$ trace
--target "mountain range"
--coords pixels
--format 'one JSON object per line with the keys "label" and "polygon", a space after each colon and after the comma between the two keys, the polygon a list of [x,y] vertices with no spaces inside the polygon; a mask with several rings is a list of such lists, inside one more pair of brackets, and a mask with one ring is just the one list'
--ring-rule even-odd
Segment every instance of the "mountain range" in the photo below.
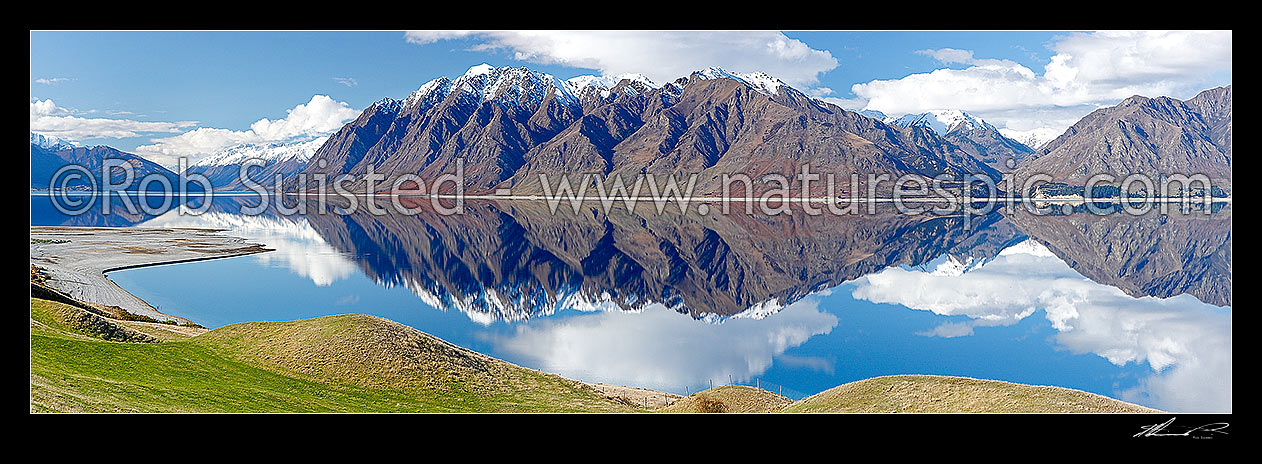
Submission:
{"label": "mountain range", "polygon": [[[87,190],[104,188],[105,184],[102,174],[102,168],[107,160],[114,159],[120,160],[130,165],[134,171],[133,183],[125,190],[138,190],[140,180],[152,174],[157,174],[167,179],[175,189],[179,186],[179,176],[167,168],[134,154],[128,153],[107,146],[77,147],[57,138],[31,133],[30,163],[31,173],[31,189],[50,189],[50,182],[66,180],[65,184],[52,186],[57,189],[74,190]],[[70,179],[70,175],[65,175],[60,179],[54,179],[57,171],[68,165],[77,165],[87,169],[92,175],[92,179]],[[109,171],[109,183],[119,185],[126,182],[124,169],[114,168]],[[150,184],[150,189],[162,189],[161,184]],[[197,190],[201,189],[195,184],[191,184],[190,189]]]}
{"label": "mountain range", "polygon": [[1040,173],[1048,174],[1060,181],[1079,186],[1090,177],[1100,173],[1112,174],[1120,180],[1134,172],[1155,177],[1160,174],[1181,173],[1187,175],[1198,173],[1208,175],[1216,185],[1229,191],[1231,184],[1231,85],[1203,91],[1191,99],[1182,101],[1167,97],[1151,98],[1135,95],[1115,106],[1097,109],[1080,120],[1058,137],[1046,144],[1019,166],[1017,176],[1022,177]]}
{"label": "mountain range", "polygon": [[315,139],[293,143],[280,142],[243,144],[227,148],[195,162],[186,169],[185,173],[205,175],[216,190],[230,190],[239,191],[248,189],[240,175],[240,171],[247,161],[254,160],[258,167],[251,166],[247,171],[249,179],[268,188],[274,187],[277,183],[275,179],[277,175],[283,179],[303,170],[314,153],[325,141],[327,137],[320,137]]}
{"label": "mountain range", "polygon": [[[217,190],[244,190],[237,176],[244,159],[259,158],[264,163],[249,174],[270,188],[276,175],[283,177],[287,189],[314,188],[315,174],[360,176],[371,170],[387,175],[374,189],[385,190],[401,175],[416,174],[428,188],[444,175],[462,171],[466,194],[508,191],[521,196],[545,192],[539,175],[570,174],[573,188],[583,173],[622,177],[630,186],[641,173],[657,177],[698,175],[694,195],[721,194],[723,174],[745,173],[755,180],[772,173],[792,179],[807,162],[815,173],[839,173],[838,191],[826,192],[826,182],[814,182],[810,195],[847,194],[849,173],[929,176],[981,173],[997,176],[1014,163],[1019,176],[1046,172],[1058,181],[1078,184],[1096,172],[1114,173],[1119,179],[1130,173],[1207,173],[1222,189],[1231,190],[1231,86],[1210,89],[1188,100],[1134,96],[1112,107],[1098,109],[1049,142],[1047,130],[1019,132],[1002,129],[961,110],[938,110],[892,117],[874,111],[852,112],[810,96],[765,73],[733,73],[713,66],[661,85],[640,74],[580,76],[565,81],[531,69],[485,65],[474,66],[461,76],[434,78],[400,101],[389,97],[374,103],[331,136],[297,142],[240,145],[220,151],[189,166],[188,172],[206,175]],[[94,164],[107,157],[127,157],[146,172],[163,172],[165,168],[109,147],[76,147],[62,140],[32,133],[32,188],[45,188],[52,171],[76,159]],[[780,185],[755,182],[751,197]],[[351,191],[365,191],[366,184],[350,185]],[[457,187],[448,181],[441,188],[449,193]],[[790,182],[795,195],[801,182]],[[745,185],[735,183],[737,196]]]}
{"label": "mountain range", "polygon": [[[1008,137],[998,128],[971,114],[958,110],[936,110],[917,114],[910,114],[897,118],[887,118],[886,122],[912,131],[930,130],[956,145],[971,156],[1000,171],[1009,171],[1035,150],[1022,143]],[[1007,163],[1012,160],[1011,166]]]}
{"label": "mountain range", "polygon": [[[307,164],[308,189],[315,173],[364,175],[370,167],[389,176],[382,186],[405,173],[417,173],[429,186],[444,173],[454,173],[459,159],[467,193],[486,193],[509,187],[514,194],[541,194],[539,175],[594,173],[608,176],[621,175],[630,183],[636,175],[699,174],[695,193],[710,194],[721,192],[721,173],[744,173],[756,179],[767,174],[795,175],[800,165],[809,162],[815,172],[916,174],[928,177],[981,172],[995,175],[995,170],[933,131],[907,131],[812,98],[764,73],[737,74],[713,67],[661,85],[640,76],[606,79],[583,77],[564,81],[530,69],[480,65],[454,79],[443,77],[429,82],[403,100],[382,99],[336,133],[312,157],[325,162]],[[823,183],[814,184],[812,194],[824,195]],[[289,186],[298,187],[296,177]]]}

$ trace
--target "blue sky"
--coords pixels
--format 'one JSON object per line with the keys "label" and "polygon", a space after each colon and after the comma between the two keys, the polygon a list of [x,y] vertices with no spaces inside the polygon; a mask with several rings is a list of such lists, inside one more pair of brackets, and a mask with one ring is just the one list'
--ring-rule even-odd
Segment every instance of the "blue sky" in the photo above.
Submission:
{"label": "blue sky", "polygon": [[[999,126],[1019,130],[1042,128],[1059,131],[1094,108],[1143,91],[1186,98],[1202,89],[1230,83],[1231,34],[1119,34],[1036,31],[998,32],[791,32],[760,31],[752,32],[421,32],[407,35],[402,31],[346,32],[86,32],[31,31],[30,66],[32,129],[85,144],[107,144],[125,150],[157,150],[162,140],[196,128],[211,128],[240,133],[262,118],[277,122],[298,106],[322,95],[357,112],[382,97],[403,98],[431,78],[460,75],[473,64],[528,66],[564,79],[579,75],[639,71],[660,82],[712,64],[737,72],[766,71],[802,90],[851,109],[874,109],[897,115],[947,106],[976,113]],[[138,126],[147,131],[122,134],[96,129],[124,124],[118,121],[165,123],[169,126]],[[1069,71],[1052,76],[1047,67],[1057,57],[1070,56]],[[164,150],[197,156],[211,144],[194,149],[169,142]],[[345,118],[350,112],[322,104],[328,118]],[[328,123],[303,133],[328,132]],[[280,131],[276,137],[292,135],[293,131]]]}

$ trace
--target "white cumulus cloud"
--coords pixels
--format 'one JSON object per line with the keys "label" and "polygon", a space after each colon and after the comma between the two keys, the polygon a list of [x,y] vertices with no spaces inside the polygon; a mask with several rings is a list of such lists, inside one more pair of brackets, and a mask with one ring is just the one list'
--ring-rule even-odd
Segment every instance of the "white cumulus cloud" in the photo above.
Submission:
{"label": "white cumulus cloud", "polygon": [[444,40],[463,38],[477,40],[472,50],[511,52],[515,59],[542,64],[554,64],[599,70],[602,74],[641,73],[657,82],[668,82],[709,66],[720,66],[734,72],[762,71],[777,77],[793,86],[808,89],[817,84],[819,74],[837,68],[838,62],[829,51],[813,49],[803,42],[774,31],[410,31],[405,34],[406,41],[417,44],[429,44]]}
{"label": "white cumulus cloud", "polygon": [[125,119],[89,118],[76,116],[70,111],[57,105],[50,100],[38,100],[30,103],[30,131],[36,132],[72,141],[97,138],[126,138],[155,133],[175,133],[194,125],[194,121],[174,122],[150,122]]}
{"label": "white cumulus cloud", "polygon": [[968,64],[973,61],[974,52],[970,50],[964,50],[948,48],[939,49],[917,50],[915,53],[932,57],[937,60],[944,63],[961,63]]}
{"label": "white cumulus cloud", "polygon": [[999,126],[1021,131],[1049,128],[1060,132],[1095,108],[1113,105],[1132,95],[1167,96],[1185,99],[1204,89],[1229,83],[1232,64],[1232,31],[1101,31],[1092,33],[1075,33],[1056,38],[1050,47],[1054,53],[1041,75],[1029,68],[1013,61],[974,58],[972,50],[945,49],[916,51],[948,64],[957,63],[969,65],[963,69],[944,68],[894,79],[855,84],[851,89],[864,104],[861,108],[897,115],[940,109],[960,109],[976,114]]}
{"label": "white cumulus cloud", "polygon": [[341,128],[345,122],[358,116],[360,112],[343,103],[324,95],[314,95],[308,103],[300,104],[289,110],[285,118],[274,120],[263,118],[251,124],[250,129],[242,131],[218,128],[197,128],[175,136],[155,139],[153,144],[138,146],[136,151],[157,162],[173,166],[179,157],[188,157],[191,163],[202,157],[230,147],[246,143],[261,143],[292,140],[303,137],[315,137],[329,134]]}

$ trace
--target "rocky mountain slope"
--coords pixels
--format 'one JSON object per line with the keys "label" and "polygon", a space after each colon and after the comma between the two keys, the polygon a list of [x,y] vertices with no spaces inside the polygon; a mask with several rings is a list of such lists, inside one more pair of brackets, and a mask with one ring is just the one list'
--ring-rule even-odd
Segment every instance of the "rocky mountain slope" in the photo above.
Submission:
{"label": "rocky mountain slope", "polygon": [[[565,81],[528,69],[479,65],[455,79],[441,78],[428,82],[404,100],[384,99],[374,104],[332,136],[315,154],[305,170],[310,188],[313,173],[363,175],[370,168],[389,175],[382,190],[403,174],[417,173],[428,188],[443,175],[462,169],[466,193],[486,193],[509,187],[514,194],[541,193],[539,174],[622,174],[629,184],[642,172],[658,176],[698,174],[697,194],[720,192],[720,174],[742,172],[753,177],[775,173],[792,177],[800,164],[810,162],[815,171],[934,175],[994,171],[936,133],[913,133],[808,97],[773,77],[760,73],[736,74],[712,67],[662,85],[636,75],[607,78],[582,77]],[[299,188],[296,177],[288,186]],[[442,189],[455,190],[449,182]],[[823,195],[821,181],[815,185]]]}
{"label": "rocky mountain slope", "polygon": [[254,167],[250,167],[247,172],[249,179],[270,189],[276,184],[275,177],[279,174],[283,179],[304,170],[313,153],[322,146],[327,138],[322,137],[311,140],[291,143],[279,142],[257,144],[253,143],[234,146],[202,159],[186,168],[186,174],[204,174],[216,190],[243,190],[247,188],[239,173],[244,164],[252,160],[262,163]]}
{"label": "rocky mountain slope", "polygon": [[941,136],[975,158],[1000,171],[1010,171],[1007,162],[1011,158],[1014,166],[1035,151],[1029,147],[1004,135],[998,128],[975,116],[959,110],[938,110],[917,114],[910,114],[887,121],[894,125],[916,131],[929,130]]}
{"label": "rocky mountain slope", "polygon": [[1190,100],[1182,101],[1167,97],[1151,98],[1135,95],[1115,106],[1096,110],[1080,120],[1063,134],[1045,145],[1018,168],[1019,178],[1043,172],[1060,181],[1079,185],[1094,174],[1109,173],[1121,179],[1132,173],[1142,173],[1155,177],[1160,174],[1205,174],[1221,187],[1229,190],[1231,182],[1231,86],[1205,90]]}
{"label": "rocky mountain slope", "polygon": [[75,145],[63,139],[52,136],[48,136],[32,132],[30,134],[30,143],[41,148],[52,151],[57,151],[63,149],[71,149],[75,147]]}
{"label": "rocky mountain slope", "polygon": [[[123,152],[108,146],[78,147],[55,143],[37,144],[36,134],[32,134],[32,142],[30,150],[31,176],[31,188],[43,190],[50,188],[50,183],[58,170],[67,165],[77,165],[85,168],[92,173],[93,180],[81,179],[68,180],[65,185],[54,185],[57,189],[80,190],[91,189],[95,180],[95,188],[102,189],[106,185],[102,173],[102,168],[108,159],[117,159],[131,166],[134,176],[131,186],[126,190],[137,190],[141,179],[152,174],[157,174],[167,179],[172,187],[178,189],[179,181],[178,175],[166,168],[137,155]],[[119,185],[126,181],[124,168],[116,167],[108,170],[109,183]],[[152,183],[150,189],[161,189],[161,183]],[[197,190],[201,188],[194,184],[188,187],[192,190]]]}

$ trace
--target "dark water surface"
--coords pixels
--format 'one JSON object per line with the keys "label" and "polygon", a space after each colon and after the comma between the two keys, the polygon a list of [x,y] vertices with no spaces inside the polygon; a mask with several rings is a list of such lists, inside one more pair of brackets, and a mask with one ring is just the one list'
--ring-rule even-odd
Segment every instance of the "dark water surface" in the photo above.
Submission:
{"label": "dark water surface", "polygon": [[1095,215],[1082,212],[1044,217],[1003,209],[965,222],[961,217],[907,216],[890,212],[852,216],[679,214],[673,207],[660,216],[651,208],[601,212],[594,203],[576,214],[564,206],[554,215],[543,202],[469,202],[460,216],[384,214],[241,215],[240,207],[258,202],[252,197],[216,197],[209,212],[199,215],[91,212],[71,217],[55,211],[47,197],[32,195],[31,225],[100,225],[133,227],[217,227],[277,250],[258,255],[113,272],[109,278],[161,310],[212,327],[246,321],[289,320],[335,314],[364,313],[389,318],[490,356],[575,379],[645,387],[680,393],[730,381],[755,384],[797,399],[849,381],[889,374],[942,374],[1076,388],[1170,411],[1231,411],[1231,207],[1219,206],[1210,214]]}

